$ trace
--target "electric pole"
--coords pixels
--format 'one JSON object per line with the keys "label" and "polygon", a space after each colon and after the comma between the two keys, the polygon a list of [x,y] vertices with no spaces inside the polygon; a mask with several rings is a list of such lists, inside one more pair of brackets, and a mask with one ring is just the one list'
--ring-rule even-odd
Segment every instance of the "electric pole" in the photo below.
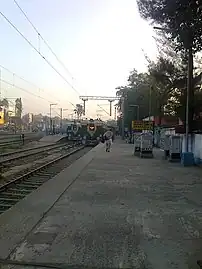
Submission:
{"label": "electric pole", "polygon": [[122,105],[121,103],[122,109],[121,108],[122,112],[122,137],[123,141],[124,139],[125,135],[124,137],[125,125],[125,114],[124,116],[125,112],[124,114],[125,104],[125,96],[123,96],[122,99]]}
{"label": "electric pole", "polygon": [[62,122],[63,114],[62,116],[63,112],[62,114],[63,110],[64,109],[60,108],[60,129],[62,133]]}

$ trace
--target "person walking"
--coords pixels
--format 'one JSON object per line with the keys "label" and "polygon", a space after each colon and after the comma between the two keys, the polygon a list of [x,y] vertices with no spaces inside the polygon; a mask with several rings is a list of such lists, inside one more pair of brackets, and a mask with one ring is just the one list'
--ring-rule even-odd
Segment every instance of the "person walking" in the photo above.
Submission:
{"label": "person walking", "polygon": [[106,147],[106,152],[110,152],[112,143],[113,133],[110,128],[109,130],[107,130],[104,134],[105,143]]}

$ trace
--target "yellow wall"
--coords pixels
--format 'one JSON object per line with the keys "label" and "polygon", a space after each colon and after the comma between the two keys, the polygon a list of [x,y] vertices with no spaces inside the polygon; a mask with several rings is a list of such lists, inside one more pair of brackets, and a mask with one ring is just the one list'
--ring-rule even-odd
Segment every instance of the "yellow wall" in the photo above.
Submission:
{"label": "yellow wall", "polygon": [[0,125],[3,125],[5,122],[4,115],[4,111],[0,111]]}

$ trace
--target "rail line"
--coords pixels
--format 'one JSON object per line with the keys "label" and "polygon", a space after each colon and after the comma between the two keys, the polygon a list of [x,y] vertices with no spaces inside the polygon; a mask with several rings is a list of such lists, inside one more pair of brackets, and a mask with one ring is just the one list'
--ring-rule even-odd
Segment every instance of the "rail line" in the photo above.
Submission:
{"label": "rail line", "polygon": [[[10,139],[1,139],[1,136],[0,139],[1,142],[0,145],[1,148],[6,147],[10,145],[22,144],[23,142],[22,138],[12,139],[8,140]],[[41,136],[31,136],[29,137],[25,137],[24,140],[25,144],[27,142],[38,140],[43,137]]]}
{"label": "rail line", "polygon": [[60,156],[28,172],[6,183],[0,187],[0,214],[3,213],[18,202],[18,201],[22,199],[27,195],[60,172],[65,168],[82,156],[86,154],[92,147],[78,146],[76,148],[73,145],[71,151]]}
{"label": "rail line", "polygon": [[[45,145],[43,146],[26,149],[21,150],[8,153],[0,155],[0,166],[2,166],[13,161],[27,157],[39,154],[40,153],[42,153],[48,150],[51,150],[59,148],[63,146],[68,146],[68,143],[61,143],[63,144],[53,145]],[[10,156],[12,157],[9,157]]]}

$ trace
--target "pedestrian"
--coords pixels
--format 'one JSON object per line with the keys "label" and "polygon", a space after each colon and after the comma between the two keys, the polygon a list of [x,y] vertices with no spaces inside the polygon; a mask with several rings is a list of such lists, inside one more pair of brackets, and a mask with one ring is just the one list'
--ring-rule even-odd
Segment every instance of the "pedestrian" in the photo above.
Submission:
{"label": "pedestrian", "polygon": [[22,138],[22,143],[24,146],[25,138],[24,133],[23,132],[21,136]]}
{"label": "pedestrian", "polygon": [[106,147],[106,152],[110,152],[112,143],[113,133],[110,128],[109,130],[107,130],[104,134],[105,143]]}

